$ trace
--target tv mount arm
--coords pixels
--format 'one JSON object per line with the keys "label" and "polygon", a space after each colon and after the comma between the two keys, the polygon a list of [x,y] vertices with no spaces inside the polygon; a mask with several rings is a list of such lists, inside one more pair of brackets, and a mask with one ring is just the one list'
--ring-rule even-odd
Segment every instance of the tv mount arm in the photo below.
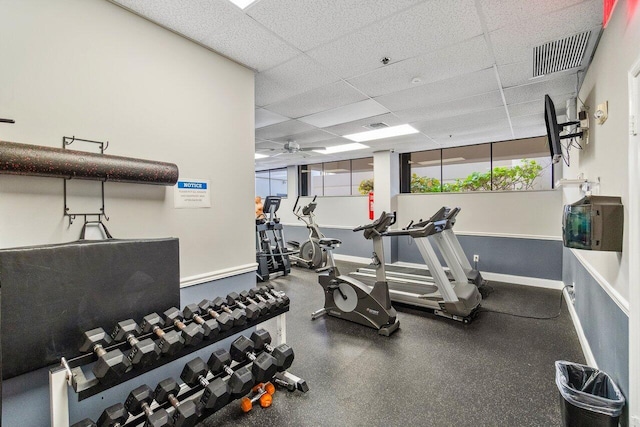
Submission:
{"label": "tv mount arm", "polygon": [[[571,134],[563,135],[560,136],[560,139],[567,139],[577,137],[583,137],[584,133],[585,132],[580,132]],[[577,125],[578,126],[580,125],[580,121],[571,121],[567,122],[558,124],[558,126],[564,129],[565,127]]]}
{"label": "tv mount arm", "polygon": [[12,119],[8,119],[0,118],[0,123],[5,123],[14,124],[15,122],[16,121]]}

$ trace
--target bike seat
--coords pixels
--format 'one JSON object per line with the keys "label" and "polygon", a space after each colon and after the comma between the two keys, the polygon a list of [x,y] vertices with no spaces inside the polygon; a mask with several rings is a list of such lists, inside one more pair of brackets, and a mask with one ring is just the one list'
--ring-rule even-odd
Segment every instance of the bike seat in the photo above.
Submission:
{"label": "bike seat", "polygon": [[331,250],[336,248],[340,246],[342,242],[338,239],[332,238],[323,238],[318,240],[318,244],[322,249],[326,249]]}

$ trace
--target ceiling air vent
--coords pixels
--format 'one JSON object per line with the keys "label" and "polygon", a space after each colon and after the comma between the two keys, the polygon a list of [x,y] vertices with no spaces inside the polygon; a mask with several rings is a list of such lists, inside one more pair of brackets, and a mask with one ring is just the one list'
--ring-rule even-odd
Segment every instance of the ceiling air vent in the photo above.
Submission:
{"label": "ceiling air vent", "polygon": [[586,31],[569,37],[549,42],[533,48],[533,77],[537,77],[581,66],[581,64],[588,42],[590,31]]}
{"label": "ceiling air vent", "polygon": [[373,123],[368,125],[362,126],[364,127],[372,130],[386,128],[390,126],[385,123],[381,122],[377,122],[379,123]]}

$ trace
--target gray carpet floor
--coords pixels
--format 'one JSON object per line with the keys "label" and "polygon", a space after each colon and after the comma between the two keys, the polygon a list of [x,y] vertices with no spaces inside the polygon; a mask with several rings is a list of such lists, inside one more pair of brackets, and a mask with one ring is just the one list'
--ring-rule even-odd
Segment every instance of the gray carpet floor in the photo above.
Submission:
{"label": "gray carpet floor", "polygon": [[[470,326],[437,317],[427,311],[396,305],[401,329],[390,337],[381,336],[373,329],[332,317],[310,320],[310,313],[322,307],[324,297],[314,272],[295,268],[290,276],[275,279],[270,282],[291,297],[291,307],[287,317],[287,342],[294,348],[296,356],[291,372],[306,379],[310,387],[309,393],[278,391],[274,396],[273,406],[267,409],[257,408],[244,415],[235,402],[203,421],[202,426],[256,425],[271,426],[402,426],[561,426],[558,392],[555,383],[554,360],[567,360],[584,363],[578,339],[564,301],[559,317],[548,320],[536,320],[483,311]],[[550,317],[558,313],[560,301],[560,291],[494,282],[489,282],[495,291],[481,303],[484,309],[509,312],[527,316]],[[341,272],[353,271],[358,265],[339,262]]]}

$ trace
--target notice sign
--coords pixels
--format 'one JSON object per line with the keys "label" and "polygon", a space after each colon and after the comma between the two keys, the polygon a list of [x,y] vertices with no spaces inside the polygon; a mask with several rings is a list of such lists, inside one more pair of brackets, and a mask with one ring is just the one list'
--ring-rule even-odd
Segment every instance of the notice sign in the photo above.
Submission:
{"label": "notice sign", "polygon": [[174,208],[211,208],[210,189],[210,180],[186,179],[184,180],[179,180],[174,188]]}

